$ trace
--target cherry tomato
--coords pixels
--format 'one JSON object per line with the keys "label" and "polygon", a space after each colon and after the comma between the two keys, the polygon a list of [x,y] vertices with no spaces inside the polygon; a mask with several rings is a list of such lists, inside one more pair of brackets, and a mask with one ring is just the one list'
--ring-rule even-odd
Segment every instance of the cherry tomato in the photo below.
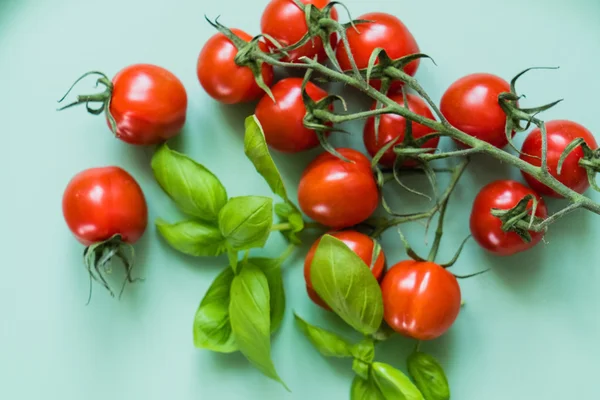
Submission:
{"label": "cherry tomato", "polygon": [[443,95],[441,101],[441,111],[451,125],[474,137],[489,143],[499,148],[505,147],[508,143],[505,130],[507,116],[498,103],[498,96],[504,92],[510,92],[510,84],[503,79],[495,75],[484,73],[477,73],[463,77],[452,84]]}
{"label": "cherry tomato", "polygon": [[[293,0],[271,0],[264,11],[261,20],[261,32],[270,36],[280,44],[285,47],[298,43],[308,32],[308,28],[306,21],[305,12],[298,7]],[[313,59],[316,55],[319,61],[323,61],[326,55],[321,37],[315,37],[315,38],[299,48],[288,52],[290,57],[284,57],[282,61],[292,62],[296,62],[302,57],[307,57]],[[311,4],[321,10],[330,3],[330,0],[299,0],[304,4]],[[330,38],[332,48],[336,48],[337,36],[332,34]],[[337,20],[338,16],[337,11],[332,8],[331,15],[332,19]],[[276,49],[275,45],[267,40],[268,46],[272,49]]]}
{"label": "cherry tomato", "polygon": [[353,149],[344,148],[336,150],[351,162],[345,161],[327,152],[320,155],[311,162],[302,174],[298,191],[299,205],[303,212],[312,219],[324,225],[334,229],[341,229],[353,226],[362,222],[371,216],[377,208],[379,200],[379,190],[372,172],[369,160],[361,153]]}
{"label": "cherry tomato", "polygon": [[[385,256],[382,249],[377,257],[375,263],[372,262],[373,258],[373,253],[375,246],[372,238],[359,232],[351,230],[332,232],[328,234],[342,241],[364,261],[370,268],[375,278],[380,281],[384,272],[385,266]],[[330,310],[326,303],[321,299],[313,288],[310,278],[311,265],[317,248],[321,239],[319,238],[311,247],[305,259],[304,268],[304,276],[309,297],[318,305],[325,309]]]}
{"label": "cherry tomato", "polygon": [[[363,15],[357,19],[373,21],[371,22],[357,25],[358,31],[350,26],[346,31],[350,50],[359,69],[367,69],[372,53],[378,48],[383,48],[390,57],[395,60],[408,55],[419,53],[419,47],[414,37],[405,25],[395,16],[385,13],[374,12]],[[337,47],[336,58],[343,70],[351,70],[351,64],[345,46],[340,42]],[[414,76],[420,63],[417,59],[409,64],[403,69],[407,74]],[[390,88],[390,93],[402,88],[402,82],[394,81]],[[379,90],[381,83],[372,79],[371,84]]]}
{"label": "cherry tomato", "polygon": [[503,210],[511,209],[515,206],[526,196],[530,194],[535,196],[539,201],[536,211],[536,217],[546,218],[548,213],[545,203],[537,193],[520,183],[512,180],[499,180],[486,185],[476,196],[470,218],[470,227],[473,237],[482,247],[490,252],[500,256],[509,256],[530,249],[540,242],[543,237],[543,233],[530,232],[533,241],[526,243],[516,232],[503,232],[501,219],[494,216],[490,212],[492,208]]}
{"label": "cherry tomato", "polygon": [[[207,41],[198,57],[197,66],[197,75],[201,85],[211,97],[224,104],[233,104],[247,102],[257,99],[263,95],[264,91],[257,85],[253,73],[249,67],[237,65],[234,59],[238,53],[238,48],[223,33],[217,33]],[[262,78],[267,86],[271,86],[274,78],[273,67],[264,62],[261,67]],[[250,42],[252,38],[249,34],[238,29],[232,29],[233,33],[246,42]],[[259,45],[262,51],[267,51],[267,45],[260,41]]]}
{"label": "cherry tomato", "polygon": [[[400,138],[395,144],[401,144],[404,139],[406,127],[406,118],[395,114],[385,114],[380,117],[379,134],[378,139],[376,142],[375,127],[375,117],[368,118],[364,130],[363,138],[366,147],[371,156],[375,156],[385,145],[396,138]],[[432,112],[423,100],[413,94],[408,94],[407,99],[409,110],[430,119],[434,119]],[[412,123],[412,130],[413,138],[418,139],[436,131],[420,124]],[[389,167],[393,167],[396,157],[392,147],[384,155],[379,162],[382,166]],[[420,147],[436,149],[439,143],[439,136],[428,141]],[[392,94],[389,97],[399,104],[404,105],[404,99],[402,94]],[[405,161],[404,166],[415,165],[414,161]],[[375,104],[370,108],[375,110]]]}
{"label": "cherry tomato", "polygon": [[[546,123],[547,139],[547,165],[552,176],[571,189],[579,193],[584,193],[590,186],[586,170],[579,165],[579,161],[585,156],[581,147],[576,148],[564,161],[560,175],[558,175],[558,163],[566,147],[574,140],[578,138],[584,139],[588,146],[593,150],[597,149],[598,145],[592,133],[580,124],[565,120],[554,120]],[[523,144],[521,158],[534,166],[541,166],[542,144],[541,130],[537,127],[527,137]],[[525,180],[538,194],[556,197],[563,197],[528,174],[523,173]]]}
{"label": "cherry tomato", "polygon": [[138,145],[149,145],[161,143],[178,134],[186,121],[187,95],[184,87],[180,80],[170,72],[158,66],[147,64],[136,64],[123,69],[112,79],[113,87],[110,104],[110,112],[116,123],[118,137],[128,143]]}
{"label": "cherry tomato", "polygon": [[[271,88],[276,103],[267,95],[263,96],[256,109],[255,114],[261,124],[266,140],[270,147],[282,152],[294,153],[310,149],[319,145],[317,134],[304,126],[303,121],[306,111],[305,105],[302,96],[302,78],[287,78],[280,81]],[[308,94],[315,102],[327,97],[327,92],[310,82],[305,86]]]}
{"label": "cherry tomato", "polygon": [[106,241],[116,235],[120,235],[123,242],[132,244],[139,240],[147,226],[147,204],[143,193],[139,185],[133,177],[124,170],[118,167],[112,167],[91,168],[78,173],[68,184],[64,193],[62,203],[63,215],[69,228],[78,241],[87,246],[97,243]]}
{"label": "cherry tomato", "polygon": [[393,330],[405,336],[419,340],[431,340],[439,337],[449,330],[457,318],[461,305],[461,291],[456,278],[449,272],[439,265],[432,262],[420,262],[412,260],[408,260],[400,262],[388,270],[381,284],[384,308],[384,319]]}

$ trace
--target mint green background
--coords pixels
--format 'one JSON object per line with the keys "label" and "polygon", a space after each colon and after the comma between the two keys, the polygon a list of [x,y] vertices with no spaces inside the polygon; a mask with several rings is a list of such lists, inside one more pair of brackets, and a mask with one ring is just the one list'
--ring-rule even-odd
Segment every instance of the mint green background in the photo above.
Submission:
{"label": "mint green background", "polygon": [[[294,328],[292,310],[315,323],[345,331],[335,318],[319,310],[306,299],[302,274],[302,250],[286,265],[285,280],[289,304],[282,331],[273,340],[274,363],[293,393],[259,375],[240,355],[218,355],[193,348],[191,330],[194,311],[209,284],[226,262],[226,258],[198,260],[176,254],[160,239],[152,225],[138,246],[137,274],[147,279],[143,284],[128,288],[121,302],[112,299],[96,285],[91,305],[85,307],[89,280],[81,262],[82,247],[71,236],[61,217],[61,195],[70,177],[86,168],[113,164],[123,166],[138,179],[148,198],[151,221],[160,216],[174,221],[181,217],[153,180],[149,166],[152,148],[135,148],[112,138],[103,120],[87,115],[83,109],[55,113],[56,101],[75,78],[85,71],[99,69],[111,76],[128,64],[139,62],[157,63],[171,70],[183,80],[189,93],[189,115],[184,134],[171,144],[213,170],[225,183],[231,195],[270,193],[243,155],[243,118],[253,112],[253,106],[222,107],[201,90],[195,74],[196,57],[213,30],[202,18],[222,15],[221,22],[257,33],[264,0],[177,1],[111,0],[100,2],[68,0],[1,0],[0,5],[0,67],[3,152],[0,159],[2,256],[0,291],[0,399],[104,400],[109,399],[347,399],[352,374],[349,362],[321,358]],[[454,271],[465,274],[492,267],[493,273],[461,283],[466,305],[452,330],[443,338],[424,345],[424,349],[438,356],[447,370],[455,400],[600,398],[597,382],[600,327],[600,255],[598,218],[581,211],[553,226],[544,243],[528,253],[506,259],[490,258],[471,242]],[[571,118],[598,132],[600,4],[597,0],[497,0],[347,1],[355,16],[374,9],[399,14],[415,35],[423,51],[433,56],[439,67],[425,61],[417,75],[436,100],[453,80],[467,73],[486,70],[509,78],[526,67],[561,65],[561,70],[531,73],[519,86],[530,106],[563,97],[566,101],[545,115],[546,119]],[[519,172],[479,156],[453,199],[442,255],[449,258],[468,231],[468,210],[478,187],[496,177],[511,176],[521,180]],[[301,155],[275,156],[293,197],[303,167],[318,151]],[[378,350],[378,358],[402,367],[412,342],[398,339]],[[383,244],[392,263],[405,257],[396,233],[388,232]],[[425,206],[422,201],[396,191],[394,207],[406,211]],[[421,224],[404,228],[418,251],[426,251]],[[353,143],[361,149],[360,124],[348,126],[356,133],[352,138],[336,136],[336,144]],[[255,254],[277,255],[285,245],[276,234],[266,249]],[[354,92],[348,93],[357,108],[369,105]],[[550,207],[556,211],[563,203],[552,200]],[[87,80],[79,90],[92,88]]]}

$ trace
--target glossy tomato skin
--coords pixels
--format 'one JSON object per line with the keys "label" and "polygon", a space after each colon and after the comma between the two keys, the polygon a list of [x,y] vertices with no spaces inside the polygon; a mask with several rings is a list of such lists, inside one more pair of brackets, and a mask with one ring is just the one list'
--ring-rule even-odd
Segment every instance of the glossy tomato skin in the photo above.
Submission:
{"label": "glossy tomato skin", "polygon": [[[317,134],[304,126],[303,121],[306,112],[306,108],[302,96],[302,78],[287,78],[278,82],[271,89],[276,102],[271,99],[268,95],[264,95],[258,104],[255,113],[262,126],[265,138],[270,147],[279,151],[289,153],[301,152],[315,147],[319,145]],[[311,99],[318,101],[328,96],[327,92],[312,83],[308,82],[306,90]]]}
{"label": "glossy tomato skin", "polygon": [[[261,30],[263,34],[269,35],[273,38],[280,44],[285,47],[298,43],[308,33],[305,14],[292,0],[271,0],[264,11],[261,20]],[[321,38],[315,36],[314,41],[310,41],[304,45],[297,49],[289,52],[289,57],[285,57],[281,60],[289,62],[296,62],[302,57],[307,57],[313,59],[316,55],[319,61],[325,60],[326,56],[325,50]],[[304,4],[311,4],[321,10],[330,3],[330,0],[299,0]],[[330,40],[332,48],[335,49],[337,41],[337,35],[331,35]],[[339,17],[334,7],[331,12],[331,16],[335,21]],[[267,40],[267,44],[272,50],[276,49],[275,45]]]}
{"label": "glossy tomato skin", "polygon": [[470,135],[500,148],[505,147],[508,143],[505,130],[507,116],[498,103],[498,96],[504,92],[510,92],[510,86],[508,82],[497,76],[486,73],[476,73],[461,78],[452,84],[446,91],[442,97],[440,107],[442,113],[451,125]]}
{"label": "glossy tomato skin", "polygon": [[470,218],[470,227],[473,238],[486,250],[498,256],[509,256],[530,249],[540,242],[543,237],[543,233],[530,232],[533,240],[526,244],[516,232],[503,232],[501,220],[493,216],[490,212],[492,208],[504,210],[511,209],[526,196],[530,194],[535,196],[539,201],[536,211],[536,216],[545,219],[548,215],[547,207],[541,197],[531,189],[518,182],[510,180],[499,180],[486,185],[478,194],[474,202]]}
{"label": "glossy tomato skin", "polygon": [[384,318],[387,324],[395,331],[405,336],[419,340],[431,340],[442,336],[453,324],[457,318],[461,307],[461,291],[456,278],[449,272],[439,265],[432,262],[420,262],[412,260],[400,262],[389,269],[381,284],[384,308]]}
{"label": "glossy tomato skin", "polygon": [[378,206],[379,198],[379,191],[368,158],[358,151],[346,148],[336,150],[352,162],[346,162],[327,152],[321,154],[310,163],[302,174],[298,191],[299,205],[303,212],[309,217],[325,226],[338,230],[359,224],[371,216]]}
{"label": "glossy tomato skin", "polygon": [[[252,101],[261,97],[265,93],[256,83],[255,78],[249,67],[237,65],[234,59],[238,53],[237,47],[222,33],[217,33],[208,40],[202,49],[197,60],[197,74],[200,84],[211,97],[224,104],[234,104]],[[261,74],[266,85],[270,87],[274,78],[273,67],[264,62],[261,67]],[[249,34],[238,29],[232,29],[233,33],[246,42],[250,42],[252,38]],[[261,41],[259,45],[262,51],[267,51],[267,46]]]}
{"label": "glossy tomato skin", "polygon": [[[419,53],[419,47],[414,37],[401,20],[391,14],[376,12],[362,15],[357,19],[373,21],[371,22],[357,25],[358,31],[351,27],[346,30],[349,46],[358,68],[363,69],[368,67],[370,58],[374,50],[382,47],[393,60],[412,54]],[[341,43],[337,46],[336,58],[343,70],[351,70],[351,64],[345,46]],[[414,77],[421,61],[417,60],[407,65],[403,71]],[[390,92],[398,91],[402,86],[401,82],[396,81],[391,84]],[[371,85],[378,89],[382,86],[378,80],[371,80]]]}
{"label": "glossy tomato skin", "polygon": [[[385,268],[385,256],[383,251],[381,250],[374,264],[372,263],[375,244],[372,238],[359,232],[352,230],[344,230],[346,231],[332,232],[328,233],[343,242],[369,266],[375,278],[380,281],[383,275]],[[318,295],[313,288],[310,277],[311,265],[317,248],[321,239],[319,238],[312,245],[305,259],[304,268],[304,276],[308,295],[316,304],[328,310],[330,309]]]}
{"label": "glossy tomato skin", "polygon": [[[591,149],[597,149],[598,145],[592,133],[580,124],[565,119],[546,122],[547,138],[547,163],[551,175],[568,187],[579,193],[584,193],[590,186],[586,170],[579,165],[579,161],[585,156],[581,147],[577,148],[565,159],[560,176],[557,171],[559,161],[566,147],[577,138],[583,138]],[[528,135],[523,144],[521,158],[534,166],[541,166],[542,142],[541,130],[537,128]],[[562,196],[526,173],[522,173],[530,187],[540,194],[560,198]]]}
{"label": "glossy tomato skin", "polygon": [[110,105],[110,112],[117,125],[117,136],[122,140],[128,143],[138,145],[151,145],[161,143],[178,134],[182,129],[186,119],[187,105],[187,93],[181,81],[173,74],[164,68],[149,64],[134,64],[123,69],[112,79],[113,87]]}
{"label": "glossy tomato skin", "polygon": [[[375,117],[369,118],[366,123],[364,129],[363,137],[365,145],[370,155],[374,157],[385,145],[396,138],[399,138],[396,144],[401,144],[404,139],[407,124],[405,118],[399,115],[393,114],[385,114],[380,117],[379,133],[378,140],[376,140],[375,129]],[[408,109],[430,119],[434,119],[432,112],[424,101],[415,95],[407,94]],[[414,138],[418,139],[436,131],[420,124],[412,123],[412,133]],[[379,162],[382,166],[392,168],[396,159],[396,156],[392,147],[384,155]],[[428,141],[421,147],[436,149],[439,143],[439,136]],[[393,94],[388,97],[399,104],[404,105],[404,99],[402,94]],[[403,166],[414,166],[415,162],[405,161]],[[375,104],[370,108],[375,110]]]}
{"label": "glossy tomato skin", "polygon": [[132,244],[139,240],[147,226],[147,204],[141,188],[134,178],[124,170],[118,167],[109,167],[93,168],[82,171],[73,177],[64,191],[62,203],[63,215],[69,228],[79,242],[87,246],[109,239],[115,235],[119,234],[124,242]]}

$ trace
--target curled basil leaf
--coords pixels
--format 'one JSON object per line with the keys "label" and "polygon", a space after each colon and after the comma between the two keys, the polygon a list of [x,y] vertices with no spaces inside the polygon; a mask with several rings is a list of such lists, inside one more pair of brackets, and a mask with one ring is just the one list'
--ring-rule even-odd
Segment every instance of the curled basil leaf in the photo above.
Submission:
{"label": "curled basil leaf", "polygon": [[354,357],[368,364],[372,363],[374,359],[375,355],[375,351],[374,340],[367,338],[356,344],[351,348],[351,352]]}
{"label": "curled basil leaf", "polygon": [[193,331],[194,345],[199,348],[207,349],[212,351],[224,353],[231,353],[238,350],[233,334],[229,316],[230,288],[234,278],[233,271],[228,267],[216,277],[201,302],[196,312],[193,327]]}
{"label": "curled basil leaf", "polygon": [[372,379],[365,380],[358,376],[356,376],[352,383],[351,391],[350,400],[386,400],[381,392]]}
{"label": "curled basil leaf", "polygon": [[266,197],[256,196],[244,196],[230,199],[219,214],[219,228],[229,247],[233,250],[238,251],[247,250],[253,248],[263,247],[269,236],[273,221],[273,210],[272,199]]}
{"label": "curled basil leaf", "polygon": [[419,390],[405,374],[398,370],[387,364],[376,362],[372,364],[371,371],[372,378],[384,396],[386,400],[424,400],[423,396]]}
{"label": "curled basil leaf", "polygon": [[164,191],[168,194],[182,211],[190,215],[209,222],[216,221],[220,210],[227,203],[227,194],[224,187],[216,176],[205,167],[182,154],[170,149],[167,145],[163,143],[153,156],[151,164],[155,178]]}
{"label": "curled basil leaf", "polygon": [[282,276],[281,262],[279,259],[263,258],[249,258],[248,263],[258,267],[265,275],[267,279],[270,295],[270,307],[271,325],[270,329],[272,333],[278,330],[283,320],[286,304],[285,291]]}
{"label": "curled basil leaf", "polygon": [[184,221],[174,224],[170,224],[160,219],[155,222],[159,232],[173,248],[185,254],[193,256],[217,256],[221,254],[226,250],[225,241],[218,228],[208,224],[196,221]]}
{"label": "curled basil leaf", "polygon": [[352,357],[351,349],[352,345],[344,339],[336,334],[327,330],[311,325],[297,315],[294,316],[298,327],[314,346],[323,356],[330,357]]}
{"label": "curled basil leaf", "polygon": [[300,244],[302,243],[297,234],[303,230],[305,226],[302,213],[298,209],[295,205],[290,202],[275,204],[275,213],[280,217],[282,222],[287,222],[291,225],[291,229],[281,232],[291,243],[296,244]]}
{"label": "curled basil leaf", "polygon": [[439,362],[432,356],[421,352],[415,352],[409,356],[407,361],[409,374],[414,380],[416,385],[423,394],[426,400],[450,400],[450,389],[447,378],[443,369]]}
{"label": "curled basil leaf", "polygon": [[383,302],[380,286],[368,267],[359,256],[340,240],[330,235],[324,235],[317,248],[311,267],[311,281],[316,292],[336,314],[340,316],[344,321],[358,331],[366,335],[372,334],[378,331],[383,319]]}

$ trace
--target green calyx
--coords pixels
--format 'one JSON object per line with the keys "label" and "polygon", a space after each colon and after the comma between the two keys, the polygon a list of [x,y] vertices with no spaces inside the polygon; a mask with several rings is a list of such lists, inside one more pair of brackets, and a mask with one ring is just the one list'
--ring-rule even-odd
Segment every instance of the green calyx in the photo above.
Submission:
{"label": "green calyx", "polygon": [[121,296],[127,283],[133,283],[141,279],[134,279],[131,274],[134,266],[134,250],[131,244],[124,242],[121,236],[117,234],[105,241],[93,244],[87,247],[84,252],[84,264],[89,273],[90,279],[90,290],[88,304],[91,299],[92,285],[92,280],[101,284],[110,294],[113,298],[115,296],[114,292],[109,285],[104,275],[112,273],[111,262],[116,256],[121,262],[125,271],[125,277],[120,290],[119,297]]}
{"label": "green calyx", "polygon": [[515,232],[527,243],[531,242],[532,239],[530,231],[534,230],[534,225],[543,221],[543,219],[535,216],[536,210],[539,203],[538,199],[532,195],[527,195],[514,207],[508,210],[492,209],[491,214],[502,221],[502,230],[506,232]]}
{"label": "green calyx", "polygon": [[596,191],[600,191],[600,187],[596,181],[596,175],[600,170],[600,149],[593,149],[587,144],[583,138],[577,138],[566,147],[559,160],[557,168],[557,174],[560,175],[562,171],[563,166],[566,159],[576,148],[581,147],[585,156],[579,160],[579,165],[586,170],[590,184]]}

